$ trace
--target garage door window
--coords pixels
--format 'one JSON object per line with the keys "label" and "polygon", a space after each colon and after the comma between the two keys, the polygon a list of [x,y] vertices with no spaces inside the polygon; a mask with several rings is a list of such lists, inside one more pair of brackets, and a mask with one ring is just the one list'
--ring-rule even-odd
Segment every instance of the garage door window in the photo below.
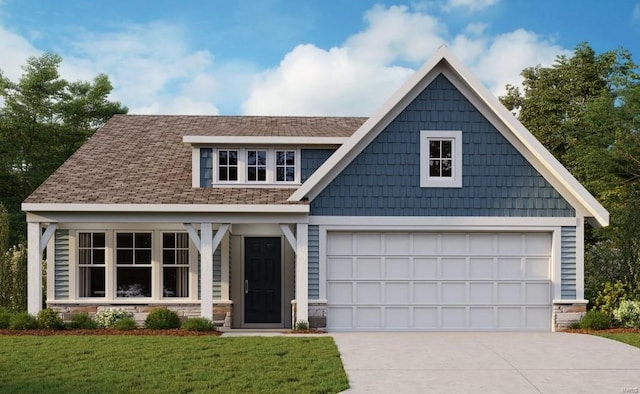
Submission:
{"label": "garage door window", "polygon": [[421,131],[420,136],[421,141],[420,146],[420,165],[421,187],[438,187],[457,188],[462,187],[462,135],[461,131]]}

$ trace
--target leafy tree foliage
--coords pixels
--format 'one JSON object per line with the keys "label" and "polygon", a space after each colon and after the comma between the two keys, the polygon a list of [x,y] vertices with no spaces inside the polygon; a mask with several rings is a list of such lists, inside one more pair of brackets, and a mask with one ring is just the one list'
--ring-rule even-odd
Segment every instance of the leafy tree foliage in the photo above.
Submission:
{"label": "leafy tree foliage", "polygon": [[640,296],[640,137],[638,133],[640,122],[640,76],[630,53],[622,48],[598,54],[586,43],[579,44],[571,57],[559,56],[551,67],[534,66],[523,70],[523,91],[514,86],[507,86],[507,95],[500,98],[507,108],[516,112],[519,119],[554,156],[565,165],[582,184],[604,204],[611,214],[610,228],[588,232],[585,260],[585,293],[593,295],[601,283],[622,280],[636,296]]}
{"label": "leafy tree foliage", "polygon": [[81,81],[69,82],[61,78],[58,71],[62,59],[56,54],[45,54],[39,57],[29,58],[23,68],[24,72],[18,82],[12,82],[0,72],[0,202],[4,203],[9,212],[12,231],[8,243],[16,244],[24,239],[25,225],[24,217],[20,210],[20,203],[75,151],[90,136],[114,114],[127,112],[127,108],[117,102],[109,101],[108,96],[113,88],[107,76],[103,74],[96,76],[92,82]]}

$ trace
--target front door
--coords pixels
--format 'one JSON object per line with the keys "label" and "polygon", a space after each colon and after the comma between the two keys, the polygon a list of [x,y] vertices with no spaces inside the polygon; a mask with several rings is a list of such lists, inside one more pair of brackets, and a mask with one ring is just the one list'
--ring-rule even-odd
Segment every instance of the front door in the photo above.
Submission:
{"label": "front door", "polygon": [[244,316],[245,323],[281,323],[281,237],[252,237],[245,239],[245,251]]}

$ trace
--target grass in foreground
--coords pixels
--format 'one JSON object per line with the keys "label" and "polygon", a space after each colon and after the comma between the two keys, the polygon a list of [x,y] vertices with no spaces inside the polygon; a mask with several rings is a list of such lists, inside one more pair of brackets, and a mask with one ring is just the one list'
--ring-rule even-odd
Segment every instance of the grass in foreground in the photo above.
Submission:
{"label": "grass in foreground", "polygon": [[229,338],[213,337],[119,336],[2,336],[0,342],[0,392],[25,393],[124,392],[168,392],[175,393],[198,392],[288,392],[329,393],[342,391],[349,387],[339,354],[332,338],[248,337]]}
{"label": "grass in foreground", "polygon": [[640,332],[622,332],[618,333],[602,332],[603,333],[598,332],[594,332],[593,334],[622,342],[636,347],[640,348]]}

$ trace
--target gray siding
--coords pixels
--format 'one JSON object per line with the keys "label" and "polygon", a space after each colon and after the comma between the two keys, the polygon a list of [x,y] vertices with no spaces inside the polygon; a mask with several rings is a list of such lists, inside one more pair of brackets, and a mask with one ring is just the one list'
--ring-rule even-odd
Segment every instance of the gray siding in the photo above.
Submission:
{"label": "gray siding", "polygon": [[[214,253],[213,260],[213,299],[215,300],[220,299],[221,295],[221,246],[220,244]],[[202,298],[201,297],[201,257],[199,252],[198,255],[198,299]]]}
{"label": "gray siding", "polygon": [[301,182],[304,183],[335,151],[335,149],[301,149]]}
{"label": "gray siding", "polygon": [[[444,76],[440,75],[349,164],[311,203],[311,215],[362,216],[504,216],[527,217],[574,217],[574,210],[526,160]],[[419,138],[421,130],[461,130],[463,137],[463,188],[420,188],[420,149]]]}
{"label": "gray siding", "polygon": [[575,227],[562,227],[561,232],[561,295],[562,299],[575,299],[576,295],[576,231]]}
{"label": "gray siding", "polygon": [[315,225],[310,225],[308,228],[308,298],[312,300],[319,299],[319,226]]}
{"label": "gray siding", "polygon": [[55,235],[54,271],[55,279],[55,291],[54,291],[56,300],[63,300],[69,298],[69,230],[56,230]]}
{"label": "gray siding", "polygon": [[213,151],[212,148],[200,148],[200,187],[212,187],[213,175],[213,161],[212,155]]}

